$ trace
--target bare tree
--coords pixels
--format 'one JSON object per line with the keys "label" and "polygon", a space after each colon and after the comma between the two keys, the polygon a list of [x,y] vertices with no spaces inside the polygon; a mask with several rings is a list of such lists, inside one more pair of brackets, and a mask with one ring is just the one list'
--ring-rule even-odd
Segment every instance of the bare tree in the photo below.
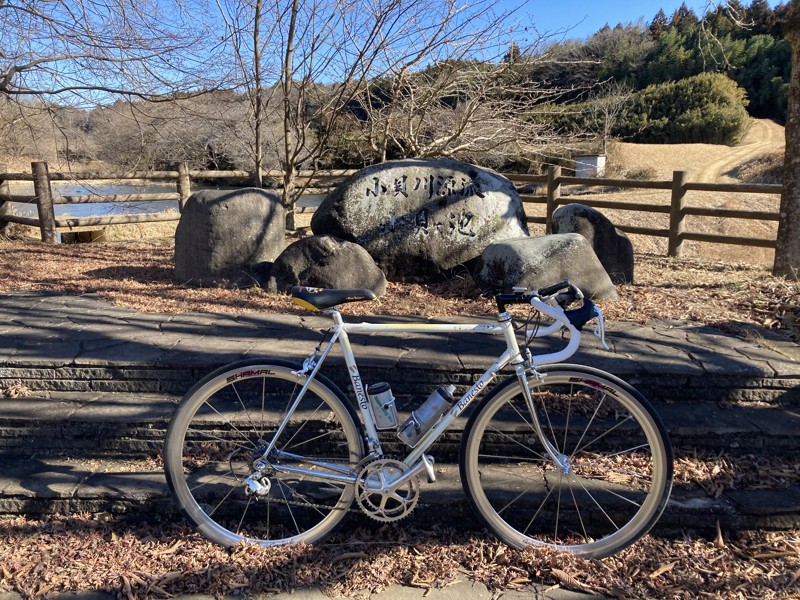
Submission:
{"label": "bare tree", "polygon": [[233,47],[240,72],[239,80],[251,101],[255,161],[258,172],[262,162],[260,126],[270,115],[279,112],[284,128],[280,151],[283,173],[283,195],[289,228],[294,228],[294,205],[302,190],[295,185],[299,167],[316,168],[337,125],[358,97],[377,79],[409,74],[422,67],[471,52],[476,56],[508,48],[506,23],[510,12],[494,13],[495,0],[482,0],[462,5],[458,0],[421,0],[415,3],[398,0],[371,2],[367,0],[283,0],[269,4],[259,0],[216,0],[226,25],[226,38]]}
{"label": "bare tree", "polygon": [[[779,213],[779,222],[773,271],[774,275],[800,280],[800,5],[797,0],[793,0],[789,4],[784,25],[784,32],[790,46],[792,66],[791,71],[785,137],[786,141],[785,149],[783,185]],[[729,18],[740,27],[751,26],[743,18],[740,4],[731,0],[707,0],[705,13],[715,6],[722,6],[726,8]]]}
{"label": "bare tree", "polygon": [[555,93],[526,79],[525,58],[518,57],[513,61],[449,60],[420,72],[399,71],[392,79],[388,90],[371,90],[359,97],[361,110],[367,116],[363,131],[376,160],[384,160],[388,157],[412,157],[455,156],[474,159],[479,157],[484,164],[499,161],[515,154],[526,155],[552,140],[552,134],[537,116],[537,105]]}
{"label": "bare tree", "polygon": [[63,101],[87,103],[93,105],[114,95],[155,99],[182,90],[194,90],[206,88],[220,80],[220,75],[206,59],[212,50],[205,42],[212,39],[195,20],[186,18],[185,10],[190,8],[180,3],[161,0],[6,0],[0,3],[0,94],[11,96],[59,97]]}
{"label": "bare tree", "polygon": [[612,80],[608,80],[598,85],[591,93],[587,106],[591,114],[590,122],[593,129],[601,139],[603,154],[607,154],[608,143],[611,138],[613,129],[618,121],[624,114],[633,97],[632,89],[626,83]]}

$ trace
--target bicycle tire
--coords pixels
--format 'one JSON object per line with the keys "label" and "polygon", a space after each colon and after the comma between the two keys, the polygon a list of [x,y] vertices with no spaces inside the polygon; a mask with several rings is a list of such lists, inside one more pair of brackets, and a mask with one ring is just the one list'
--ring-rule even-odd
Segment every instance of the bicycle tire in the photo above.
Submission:
{"label": "bicycle tire", "polygon": [[355,495],[354,483],[334,482],[307,474],[288,474],[272,465],[299,467],[322,474],[339,472],[319,466],[319,460],[353,472],[365,454],[363,428],[354,410],[337,386],[319,374],[315,377],[267,460],[269,467],[264,471],[270,491],[261,496],[246,492],[246,478],[254,473],[253,463],[261,457],[293,399],[306,381],[306,376],[295,376],[296,366],[280,359],[251,359],[230,364],[211,373],[190,389],[179,404],[168,428],[164,446],[164,464],[170,491],[181,511],[192,525],[208,539],[225,546],[232,546],[243,541],[264,546],[319,542],[335,530],[348,514]]}
{"label": "bicycle tire", "polygon": [[607,557],[634,543],[651,529],[665,509],[673,483],[673,455],[666,429],[648,401],[629,384],[605,372],[582,366],[562,364],[539,368],[541,379],[532,378],[529,383],[542,432],[568,462],[557,467],[538,438],[517,377],[510,377],[493,389],[481,402],[468,421],[461,444],[460,472],[467,499],[480,520],[502,540],[517,549],[540,545],[588,558]]}

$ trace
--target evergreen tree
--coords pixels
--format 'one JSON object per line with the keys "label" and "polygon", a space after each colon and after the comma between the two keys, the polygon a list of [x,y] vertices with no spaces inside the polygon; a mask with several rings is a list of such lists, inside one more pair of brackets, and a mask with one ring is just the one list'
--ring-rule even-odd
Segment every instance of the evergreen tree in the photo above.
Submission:
{"label": "evergreen tree", "polygon": [[656,40],[664,31],[668,27],[669,23],[663,9],[660,9],[649,26],[649,31]]}

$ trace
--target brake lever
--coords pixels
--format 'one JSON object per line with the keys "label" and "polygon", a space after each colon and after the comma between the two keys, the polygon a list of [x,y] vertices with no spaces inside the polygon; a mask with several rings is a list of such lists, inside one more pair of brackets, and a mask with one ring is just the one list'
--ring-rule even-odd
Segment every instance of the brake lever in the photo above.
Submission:
{"label": "brake lever", "polygon": [[597,321],[593,334],[600,339],[601,343],[605,350],[611,350],[605,340],[605,328],[604,317],[600,309],[595,305],[594,310]]}

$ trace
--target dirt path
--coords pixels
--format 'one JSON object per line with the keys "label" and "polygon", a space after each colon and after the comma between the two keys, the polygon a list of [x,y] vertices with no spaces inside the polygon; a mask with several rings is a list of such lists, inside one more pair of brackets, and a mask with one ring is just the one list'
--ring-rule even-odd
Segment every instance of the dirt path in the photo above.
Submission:
{"label": "dirt path", "polygon": [[693,180],[704,182],[735,181],[728,173],[740,165],[757,156],[768,153],[780,151],[784,148],[785,142],[784,127],[770,120],[762,119],[754,119],[751,127],[741,144],[732,148],[723,156],[707,164],[694,174]]}

